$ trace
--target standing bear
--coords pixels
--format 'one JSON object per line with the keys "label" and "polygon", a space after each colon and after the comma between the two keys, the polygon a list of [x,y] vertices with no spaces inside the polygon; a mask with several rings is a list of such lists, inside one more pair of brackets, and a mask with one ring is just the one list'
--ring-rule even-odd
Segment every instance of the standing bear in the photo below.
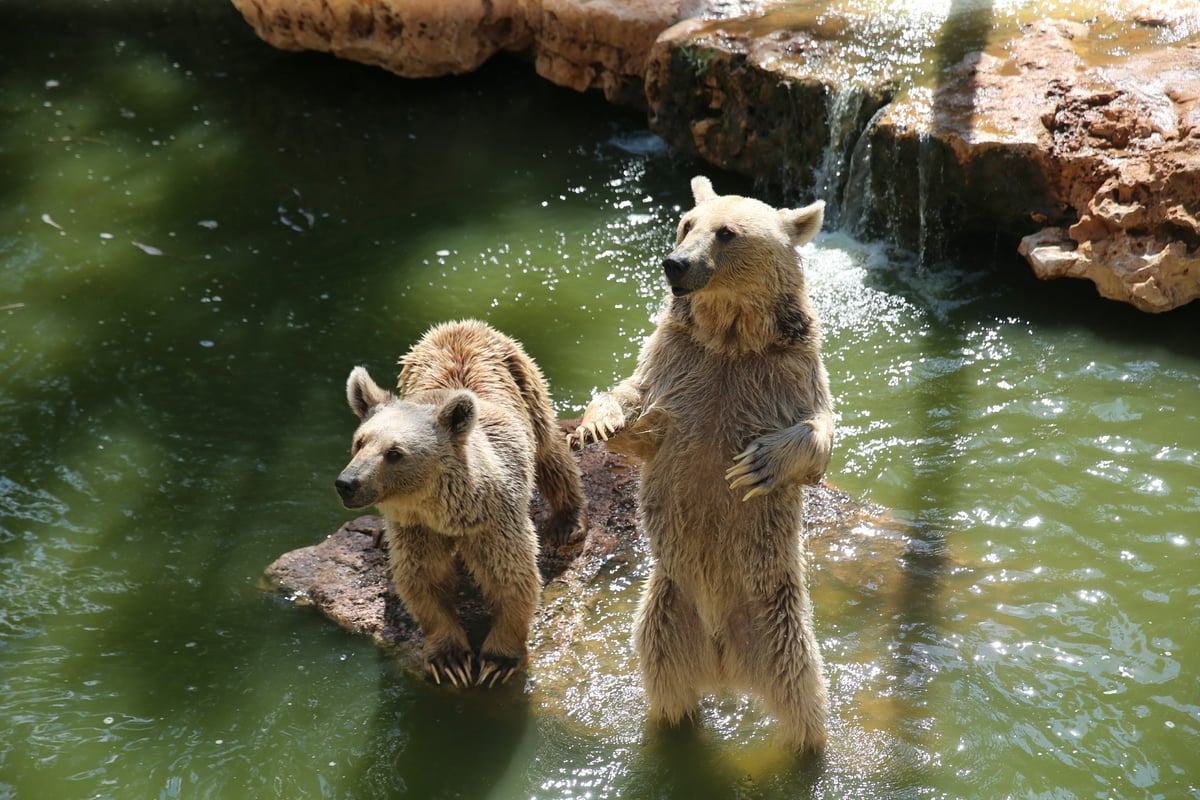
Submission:
{"label": "standing bear", "polygon": [[[376,506],[383,515],[390,576],[397,593],[422,630],[424,670],[439,684],[444,677],[457,686],[505,681],[525,662],[529,628],[540,598],[541,581],[537,564],[538,542],[528,511],[535,481],[549,508],[551,532],[562,543],[582,524],[583,500],[579,470],[556,424],[545,382],[537,366],[518,343],[479,321],[467,320],[433,327],[402,359],[397,395],[381,389],[361,366],[349,373],[347,401],[361,422],[353,438],[351,461],[336,479],[336,488],[346,509]],[[456,612],[455,597],[459,583],[458,558],[478,584],[490,611],[492,626],[480,650],[477,674],[468,638]]]}
{"label": "standing bear", "polygon": [[708,179],[696,176],[691,183],[695,206],[681,218],[675,248],[662,263],[671,294],[641,352],[633,375],[591,402],[570,442],[576,449],[596,441],[643,461],[638,511],[655,560],[634,621],[634,641],[652,715],[674,724],[694,715],[703,694],[722,685],[759,692],[795,750],[821,750],[825,742],[828,702],[822,659],[813,633],[802,538],[803,486],[820,481],[830,461],[833,429],[832,404],[826,371],[820,358],[818,322],[808,298],[796,248],[814,237],[823,223],[822,201],[800,209],[777,209],[751,198],[717,195]]}

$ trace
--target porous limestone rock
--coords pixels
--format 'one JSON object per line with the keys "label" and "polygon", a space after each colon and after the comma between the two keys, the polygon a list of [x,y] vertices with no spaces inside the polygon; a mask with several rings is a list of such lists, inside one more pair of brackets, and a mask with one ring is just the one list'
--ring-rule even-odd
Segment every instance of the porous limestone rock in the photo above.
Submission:
{"label": "porous limestone rock", "polygon": [[598,87],[610,102],[633,107],[644,106],[644,81],[646,57],[659,33],[682,17],[702,12],[706,4],[697,0],[542,0],[526,4],[530,25],[536,32],[533,51],[538,74],[558,85],[581,91]]}
{"label": "porous limestone rock", "polygon": [[1084,278],[1092,281],[1102,296],[1130,303],[1142,311],[1161,312],[1183,305],[1200,296],[1200,255],[1180,240],[1164,241],[1154,236],[1139,236],[1126,233],[1113,237],[1104,237],[1076,242],[1064,228],[1050,227],[1023,238],[1019,247],[1020,254],[1026,258],[1039,278],[1048,279],[1063,277]]}
{"label": "porous limestone rock", "polygon": [[533,43],[533,32],[526,23],[524,0],[235,0],[234,4],[262,39],[283,50],[318,50],[363,63],[379,66],[405,77],[429,77],[472,72],[498,52],[525,50]]}
{"label": "porous limestone rock", "polygon": [[325,51],[350,60],[379,66],[405,77],[431,77],[471,72],[499,52],[529,53],[540,75],[557,84],[579,90],[600,89],[610,102],[644,108],[643,82],[647,55],[660,32],[679,20],[694,16],[712,17],[746,12],[760,4],[751,0],[231,0],[261,38],[280,49]]}

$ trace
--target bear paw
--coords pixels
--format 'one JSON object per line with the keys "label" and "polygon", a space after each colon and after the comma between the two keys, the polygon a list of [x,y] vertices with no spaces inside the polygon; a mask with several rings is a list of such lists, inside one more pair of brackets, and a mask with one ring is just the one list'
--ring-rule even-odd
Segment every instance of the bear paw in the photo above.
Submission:
{"label": "bear paw", "polygon": [[545,537],[551,547],[564,547],[573,543],[582,542],[587,533],[588,523],[586,514],[580,509],[563,509],[552,515],[546,525],[545,530]]}
{"label": "bear paw", "polygon": [[469,650],[456,648],[447,648],[439,652],[433,653],[426,653],[424,659],[424,670],[431,679],[440,686],[444,678],[457,688],[467,688],[471,683],[470,679],[473,672],[472,654]]}
{"label": "bear paw", "polygon": [[750,487],[742,499],[744,503],[754,497],[768,494],[775,488],[777,477],[772,466],[771,451],[758,440],[753,443],[744,451],[735,457],[734,465],[726,472],[725,477],[729,484],[731,490]]}
{"label": "bear paw", "polygon": [[481,656],[481,661],[479,675],[475,683],[478,686],[486,684],[490,688],[494,687],[498,680],[500,684],[506,683],[518,669],[521,665],[522,658],[494,655]]}
{"label": "bear paw", "polygon": [[626,425],[625,415],[620,403],[609,394],[601,394],[594,398],[586,410],[576,430],[568,436],[568,443],[573,450],[581,450],[589,444],[605,441],[623,430]]}
{"label": "bear paw", "polygon": [[743,501],[767,494],[780,487],[793,484],[814,485],[822,480],[828,460],[827,445],[822,456],[811,423],[802,423],[795,426],[757,438],[745,450],[734,457],[734,464],[724,475],[731,489],[748,488]]}

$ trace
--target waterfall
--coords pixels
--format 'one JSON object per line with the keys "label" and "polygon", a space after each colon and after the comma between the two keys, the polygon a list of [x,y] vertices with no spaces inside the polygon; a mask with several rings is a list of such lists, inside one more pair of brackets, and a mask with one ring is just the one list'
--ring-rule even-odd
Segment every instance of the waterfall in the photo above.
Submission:
{"label": "waterfall", "polygon": [[829,138],[820,163],[814,170],[813,177],[814,188],[819,197],[826,201],[826,219],[834,225],[838,225],[842,209],[841,200],[848,156],[859,136],[858,121],[866,100],[866,93],[861,85],[852,84],[848,86],[826,86],[826,115]]}
{"label": "waterfall", "polygon": [[866,234],[870,215],[875,208],[870,160],[872,147],[870,139],[872,131],[889,106],[885,103],[877,109],[858,135],[855,141],[845,170],[846,176],[842,193],[841,212],[838,226],[854,235],[862,238]]}

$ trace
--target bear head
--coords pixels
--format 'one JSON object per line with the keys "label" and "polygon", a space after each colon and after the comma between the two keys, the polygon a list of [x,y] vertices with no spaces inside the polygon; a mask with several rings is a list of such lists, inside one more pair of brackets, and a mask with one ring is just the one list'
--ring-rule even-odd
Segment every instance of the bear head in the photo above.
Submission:
{"label": "bear head", "polygon": [[351,460],[335,481],[335,486],[344,506],[351,510],[420,496],[424,489],[458,461],[465,441],[474,427],[479,414],[478,400],[470,390],[436,390],[422,393],[417,400],[403,399],[379,387],[363,367],[355,367],[349,375],[346,388],[349,405],[362,422],[354,434]]}
{"label": "bear head", "polygon": [[734,195],[721,196],[716,194],[709,179],[697,175],[691,183],[695,206],[681,218],[678,228],[675,248],[663,261],[664,274],[673,295],[679,297],[705,289],[723,288],[736,292],[749,285],[759,285],[782,265],[797,265],[795,248],[811,240],[819,231],[823,223],[824,201],[819,201],[799,209],[777,209],[758,200]]}

